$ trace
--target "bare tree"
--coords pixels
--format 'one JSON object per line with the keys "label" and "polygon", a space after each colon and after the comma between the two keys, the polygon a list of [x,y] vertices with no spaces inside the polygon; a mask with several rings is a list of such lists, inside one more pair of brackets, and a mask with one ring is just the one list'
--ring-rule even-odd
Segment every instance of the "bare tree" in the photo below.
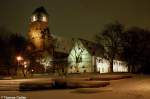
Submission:
{"label": "bare tree", "polygon": [[85,50],[85,49],[82,45],[80,40],[76,39],[73,39],[74,46],[70,55],[72,55],[70,56],[74,59],[76,67],[75,65],[75,71],[78,72],[79,70],[78,66],[80,65],[78,64],[82,62],[82,57],[83,53]]}
{"label": "bare tree", "polygon": [[96,40],[99,45],[103,46],[104,50],[103,57],[104,58],[108,60],[110,64],[110,72],[113,72],[113,62],[116,57],[117,59],[117,55],[118,55],[122,48],[122,43],[123,45],[122,40],[123,28],[122,24],[121,24],[117,22],[113,23],[111,23],[106,25],[103,31],[97,35],[96,36]]}
{"label": "bare tree", "polygon": [[[125,32],[124,37],[124,38],[127,43],[128,44],[124,47],[123,56],[124,58],[127,62],[129,66],[129,72],[135,72],[140,71],[138,70],[144,67],[142,66],[147,66],[146,68],[148,67],[150,54],[149,50],[150,50],[149,44],[150,42],[150,31],[148,31],[148,30],[137,27],[133,27],[129,29]],[[148,69],[144,69],[144,71],[148,71]]]}

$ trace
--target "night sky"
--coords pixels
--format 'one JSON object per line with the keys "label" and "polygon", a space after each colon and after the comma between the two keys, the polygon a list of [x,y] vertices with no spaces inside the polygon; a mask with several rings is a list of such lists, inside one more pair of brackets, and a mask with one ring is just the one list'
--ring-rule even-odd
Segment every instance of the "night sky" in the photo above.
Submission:
{"label": "night sky", "polygon": [[95,34],[101,31],[104,25],[110,22],[113,22],[117,20],[119,21],[126,26],[137,26],[146,28],[150,29],[150,0],[0,0],[0,25],[7,27],[10,31],[19,33],[26,34],[28,30],[29,21],[29,17],[30,17],[32,13],[37,7],[44,6],[47,11],[50,15],[49,20],[49,24],[50,30],[53,34],[61,36],[70,37],[80,37],[91,40]]}

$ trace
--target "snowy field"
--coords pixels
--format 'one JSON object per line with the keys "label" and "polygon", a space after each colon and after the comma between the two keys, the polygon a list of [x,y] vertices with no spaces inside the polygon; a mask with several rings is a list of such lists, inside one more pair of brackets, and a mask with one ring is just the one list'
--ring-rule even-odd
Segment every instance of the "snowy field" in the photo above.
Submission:
{"label": "snowy field", "polygon": [[[0,98],[3,99],[150,99],[150,76],[147,76],[139,75],[132,78],[129,78],[125,79],[117,80],[110,81],[111,84],[109,86],[105,87],[97,88],[93,88],[69,89],[64,90],[64,89],[59,90],[55,90],[37,91],[26,91],[22,92],[16,91],[0,91]],[[17,98],[12,98],[15,97]]]}

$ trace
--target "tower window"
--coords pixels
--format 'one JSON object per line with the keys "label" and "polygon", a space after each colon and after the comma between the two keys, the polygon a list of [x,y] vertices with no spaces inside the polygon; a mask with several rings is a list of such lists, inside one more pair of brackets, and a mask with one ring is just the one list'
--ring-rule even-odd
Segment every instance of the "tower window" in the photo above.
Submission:
{"label": "tower window", "polygon": [[34,15],[32,18],[32,22],[37,21],[37,17]]}
{"label": "tower window", "polygon": [[42,16],[42,21],[46,22],[47,21],[46,16]]}

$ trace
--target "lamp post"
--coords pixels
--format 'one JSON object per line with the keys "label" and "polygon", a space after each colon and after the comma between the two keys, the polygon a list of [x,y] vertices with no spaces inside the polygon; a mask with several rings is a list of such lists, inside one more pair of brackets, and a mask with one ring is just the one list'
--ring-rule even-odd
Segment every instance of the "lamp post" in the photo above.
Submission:
{"label": "lamp post", "polygon": [[[20,63],[23,59],[23,57],[19,56],[17,56],[16,59],[17,59],[17,63],[18,63],[16,72],[18,71]],[[18,74],[19,73],[17,73],[17,74]]]}
{"label": "lamp post", "polygon": [[20,65],[20,61],[24,59],[20,56],[17,56],[16,58],[18,63],[18,67]]}

